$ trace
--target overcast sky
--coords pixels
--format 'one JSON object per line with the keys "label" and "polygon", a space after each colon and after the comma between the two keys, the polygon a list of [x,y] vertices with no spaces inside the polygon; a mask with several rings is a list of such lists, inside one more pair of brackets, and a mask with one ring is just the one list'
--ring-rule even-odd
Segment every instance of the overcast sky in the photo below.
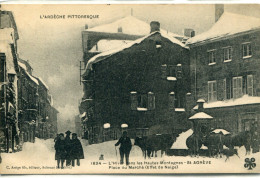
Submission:
{"label": "overcast sky", "polygon": [[[193,28],[198,34],[209,29],[214,23],[214,5],[211,4],[207,5],[73,5],[3,5],[2,9],[13,11],[17,25],[20,38],[18,44],[18,52],[20,57],[25,60],[29,60],[34,70],[34,75],[39,76],[44,79],[49,87],[54,99],[54,105],[60,112],[60,120],[73,120],[75,115],[78,114],[78,107],[79,101],[83,94],[82,86],[79,82],[79,61],[82,60],[81,33],[86,23],[91,27],[101,24],[107,23],[130,14],[132,7],[134,16],[148,23],[153,20],[157,20],[161,23],[161,27],[174,33],[181,34],[184,28]],[[260,5],[225,5],[225,11],[259,17],[260,19]],[[99,19],[40,19],[40,15],[99,15]]]}

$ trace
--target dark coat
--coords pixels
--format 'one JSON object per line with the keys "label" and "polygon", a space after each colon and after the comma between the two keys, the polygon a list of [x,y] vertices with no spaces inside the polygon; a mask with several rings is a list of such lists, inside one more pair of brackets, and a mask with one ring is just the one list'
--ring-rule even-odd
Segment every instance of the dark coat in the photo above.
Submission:
{"label": "dark coat", "polygon": [[55,147],[54,145],[56,151],[55,156],[55,160],[61,159],[65,159],[66,157],[65,142],[66,141],[62,140],[58,139],[55,143]]}
{"label": "dark coat", "polygon": [[66,136],[64,142],[65,140],[65,145],[66,155],[66,159],[70,159],[71,149],[71,140],[69,136]]}
{"label": "dark coat", "polygon": [[71,159],[84,159],[84,154],[81,142],[80,141],[77,137],[76,139],[72,139],[71,142],[71,147],[72,145],[71,150],[71,155],[70,153]]}
{"label": "dark coat", "polygon": [[117,145],[122,144],[120,146],[120,150],[124,152],[130,152],[131,148],[132,148],[132,144],[130,138],[128,137],[123,138],[125,137],[121,137],[115,145],[115,146],[119,146]]}

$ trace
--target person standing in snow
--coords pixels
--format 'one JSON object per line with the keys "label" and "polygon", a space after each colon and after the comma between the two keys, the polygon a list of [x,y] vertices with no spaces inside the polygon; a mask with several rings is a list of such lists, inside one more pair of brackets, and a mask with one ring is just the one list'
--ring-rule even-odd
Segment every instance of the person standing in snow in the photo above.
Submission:
{"label": "person standing in snow", "polygon": [[56,151],[55,156],[55,160],[57,160],[57,168],[60,168],[60,164],[61,162],[61,167],[63,170],[64,166],[63,167],[66,156],[65,144],[64,135],[63,133],[60,133],[59,136],[56,141],[54,147]]}
{"label": "person standing in snow", "polygon": [[71,164],[71,141],[70,136],[71,132],[69,130],[65,132],[66,136],[65,139],[65,143],[66,157],[66,166],[70,166]]}
{"label": "person standing in snow", "polygon": [[77,135],[78,134],[74,133],[72,135],[71,146],[72,144],[71,153],[71,158],[73,168],[75,165],[75,160],[77,160],[77,166],[80,166],[80,159],[84,159],[84,154],[81,142],[80,141],[77,137]]}
{"label": "person standing in snow", "polygon": [[127,135],[127,133],[128,132],[124,131],[122,136],[115,145],[115,146],[119,146],[117,145],[121,144],[119,149],[120,153],[120,164],[124,164],[124,156],[126,160],[126,165],[129,165],[129,156],[132,146],[131,140],[130,139]]}

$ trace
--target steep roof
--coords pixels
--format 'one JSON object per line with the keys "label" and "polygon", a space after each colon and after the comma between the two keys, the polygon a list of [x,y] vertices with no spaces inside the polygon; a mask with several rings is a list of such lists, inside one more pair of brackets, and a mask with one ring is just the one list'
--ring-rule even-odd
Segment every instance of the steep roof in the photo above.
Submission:
{"label": "steep roof", "polygon": [[197,43],[213,40],[219,39],[220,38],[245,32],[253,30],[260,29],[260,18],[252,17],[238,14],[228,13],[225,12],[217,22],[207,31],[194,37],[189,39],[186,43],[187,45]]}
{"label": "steep roof", "polygon": [[[122,18],[111,23],[102,25],[87,29],[85,31],[101,32],[112,33],[118,33],[118,28],[120,27],[122,28],[122,32],[123,34],[136,35],[144,36],[149,34],[150,32],[150,25],[147,23],[136,18],[132,16],[129,16]],[[169,36],[175,37],[184,38],[184,36],[165,31],[167,30],[161,29],[162,32],[167,33],[168,33]]]}
{"label": "steep roof", "polygon": [[154,31],[156,32],[151,33],[148,35],[144,37],[138,39],[134,41],[122,46],[118,48],[101,53],[97,55],[96,55],[89,60],[86,66],[86,70],[92,69],[92,64],[96,63],[100,61],[101,61],[107,57],[122,51],[131,47],[136,44],[139,44],[146,39],[154,34],[159,33],[160,33],[162,37],[166,38],[172,42],[173,43],[185,48],[187,48],[184,44],[177,39],[173,37],[170,36],[164,32]]}
{"label": "steep roof", "polygon": [[32,81],[38,85],[39,85],[38,80],[34,77],[30,75],[27,71],[27,69],[26,65],[19,61],[18,60],[18,65],[23,69],[26,74]]}
{"label": "steep roof", "polygon": [[118,48],[124,45],[133,42],[130,40],[113,40],[101,39],[103,40],[99,40],[96,45],[95,44],[89,52],[103,52],[108,51],[113,49]]}

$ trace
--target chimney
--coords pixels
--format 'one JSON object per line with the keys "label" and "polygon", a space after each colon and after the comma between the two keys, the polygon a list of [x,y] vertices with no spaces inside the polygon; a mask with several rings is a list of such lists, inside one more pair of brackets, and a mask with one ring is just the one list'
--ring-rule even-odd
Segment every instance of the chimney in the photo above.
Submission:
{"label": "chimney", "polygon": [[85,28],[87,31],[88,27],[88,24],[85,24]]}
{"label": "chimney", "polygon": [[160,23],[157,21],[152,21],[150,24],[151,31],[149,32],[152,33],[156,31],[160,31]]}
{"label": "chimney", "polygon": [[184,30],[184,36],[191,38],[195,36],[195,31],[192,29],[187,29],[189,28],[185,29]]}
{"label": "chimney", "polygon": [[215,22],[217,22],[224,12],[224,4],[215,4]]}
{"label": "chimney", "polygon": [[203,99],[199,99],[197,102],[198,108],[198,112],[200,112],[204,110],[204,106],[205,100]]}

